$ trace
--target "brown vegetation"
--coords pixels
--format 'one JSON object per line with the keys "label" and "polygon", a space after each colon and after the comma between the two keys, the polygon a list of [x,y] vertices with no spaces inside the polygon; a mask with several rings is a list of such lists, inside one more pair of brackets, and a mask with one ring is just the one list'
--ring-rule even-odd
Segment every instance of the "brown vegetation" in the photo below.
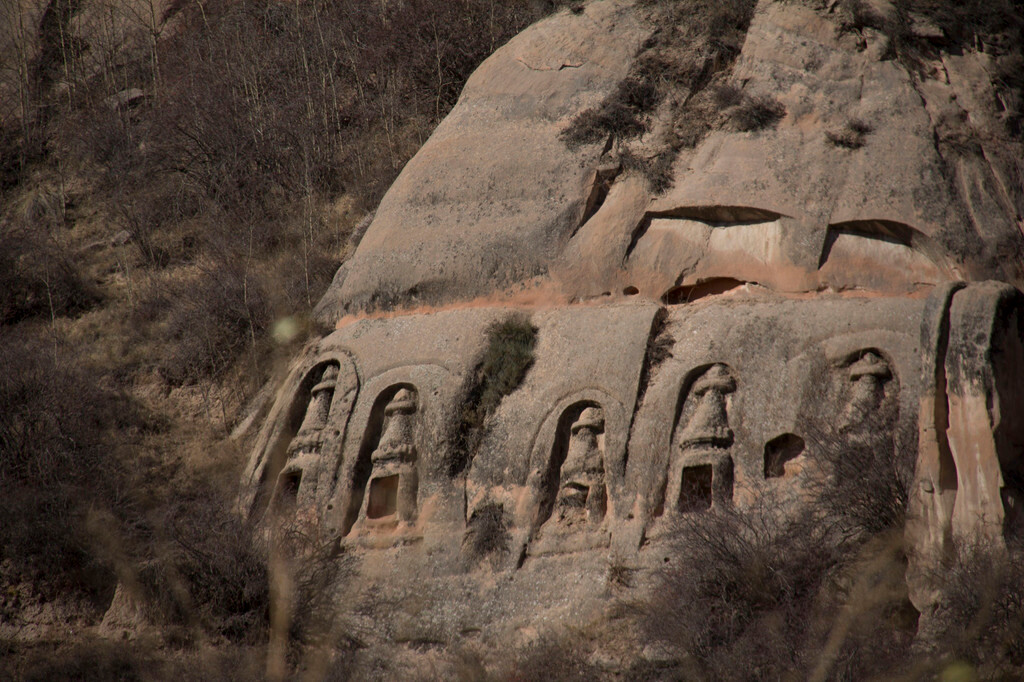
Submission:
{"label": "brown vegetation", "polygon": [[[80,595],[93,603],[79,622],[96,624],[119,582],[158,631],[180,646],[227,640],[243,646],[266,639],[271,589],[265,541],[231,513],[239,462],[237,445],[225,437],[248,401],[309,330],[308,313],[353,245],[349,234],[456,100],[466,79],[479,62],[528,24],[563,4],[541,0],[277,3],[264,0],[169,3],[162,15],[157,4],[101,0],[52,0],[37,7],[7,2],[0,11],[0,361],[0,483],[5,523],[0,524],[0,619],[18,626],[26,604]],[[331,615],[324,585],[336,582],[346,563],[332,547],[287,533],[281,553],[310,557],[293,576],[292,635],[303,642],[316,639]],[[60,649],[65,663],[48,665],[12,642],[22,666],[10,677],[86,676],[95,679],[175,675],[141,647]]]}
{"label": "brown vegetation", "polygon": [[457,450],[460,455],[448,466],[452,474],[460,472],[468,465],[483,436],[486,420],[498,407],[504,398],[518,388],[533,364],[537,330],[525,316],[512,315],[504,320],[491,324],[487,330],[488,345],[476,369],[473,385],[468,388],[468,394],[457,429]]}

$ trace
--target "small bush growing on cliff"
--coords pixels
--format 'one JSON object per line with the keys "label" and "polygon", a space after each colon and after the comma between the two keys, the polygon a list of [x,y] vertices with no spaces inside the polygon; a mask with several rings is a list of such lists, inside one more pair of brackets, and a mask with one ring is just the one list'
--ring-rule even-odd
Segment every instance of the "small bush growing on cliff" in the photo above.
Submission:
{"label": "small bush growing on cliff", "polygon": [[509,551],[511,538],[504,508],[498,504],[487,504],[474,512],[467,525],[467,530],[464,542],[464,550],[470,561],[477,561],[491,555],[501,556]]}
{"label": "small bush growing on cliff", "polygon": [[[684,0],[677,2],[646,0],[642,2],[655,33],[642,45],[628,74],[600,104],[577,115],[560,137],[572,149],[584,144],[602,142],[611,137],[618,141],[629,140],[649,131],[654,121],[653,112],[666,109],[667,127],[663,135],[656,135],[655,148],[643,154],[632,153],[628,148],[619,148],[624,168],[637,170],[644,175],[652,192],[662,193],[671,185],[671,167],[680,149],[695,147],[709,131],[722,124],[721,107],[713,103],[713,86],[726,78],[739,52],[756,5],[755,0]],[[747,117],[755,121],[745,130],[766,126],[778,118],[777,109],[769,106],[762,111],[752,110]]]}
{"label": "small bush growing on cliff", "polygon": [[848,149],[860,149],[865,143],[865,138],[872,130],[871,125],[857,118],[849,118],[841,130],[835,131],[830,130],[825,133],[827,139],[832,145]]}
{"label": "small bush growing on cliff", "polygon": [[457,450],[460,454],[450,465],[451,472],[461,471],[468,462],[479,441],[481,430],[487,417],[496,410],[503,398],[513,392],[521,383],[534,362],[537,329],[525,316],[513,315],[501,321],[492,323],[487,330],[488,345],[475,373],[474,383],[470,388],[457,431]]}
{"label": "small bush growing on cliff", "polygon": [[572,149],[584,144],[602,142],[609,134],[621,139],[636,137],[647,129],[640,117],[652,110],[657,104],[661,96],[654,84],[640,77],[632,76],[621,81],[613,92],[605,98],[598,107],[585,110],[576,116],[568,127],[561,134],[563,141]]}
{"label": "small bush growing on cliff", "polygon": [[784,106],[776,99],[767,95],[744,95],[740,103],[729,109],[726,113],[733,126],[740,131],[747,132],[761,130],[769,127],[785,116],[786,111]]}
{"label": "small bush growing on cliff", "polygon": [[478,373],[482,387],[476,405],[478,413],[482,415],[490,414],[496,409],[503,398],[519,387],[534,360],[534,350],[536,343],[537,329],[524,317],[514,316],[491,325],[487,331],[488,345]]}
{"label": "small bush growing on cliff", "polygon": [[942,573],[943,596],[936,616],[939,624],[934,643],[938,653],[993,671],[1011,668],[1024,671],[1024,549],[1019,538],[1012,538],[1008,551],[996,551],[982,544],[962,545]]}

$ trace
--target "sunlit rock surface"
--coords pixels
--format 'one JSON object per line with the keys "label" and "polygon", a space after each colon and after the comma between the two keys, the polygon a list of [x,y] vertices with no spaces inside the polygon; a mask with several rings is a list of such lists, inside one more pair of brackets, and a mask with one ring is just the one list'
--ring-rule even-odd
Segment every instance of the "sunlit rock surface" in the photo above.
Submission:
{"label": "sunlit rock surface", "polygon": [[[923,77],[893,58],[877,34],[858,40],[798,3],[760,2],[733,74],[746,90],[775,97],[787,112],[774,128],[753,132],[715,131],[675,160],[672,188],[655,196],[640,176],[617,165],[614,140],[570,151],[558,137],[573,117],[611,92],[652,30],[629,3],[589,2],[580,14],[565,11],[528,29],[486,61],[469,81],[458,104],[392,186],[355,254],[342,267],[316,314],[334,330],[298,357],[265,419],[244,477],[243,510],[256,518],[291,517],[329,529],[357,562],[357,577],[338,587],[348,624],[366,637],[427,648],[461,640],[489,645],[530,643],[544,629],[601,619],[613,597],[646,594],[664,553],[671,518],[723,505],[750,506],[770,492],[794,507],[810,504],[833,479],[828,453],[865,448],[910,471],[911,516],[907,528],[909,598],[924,618],[935,606],[934,566],[965,536],[1000,541],[1020,508],[1024,442],[1022,314],[1021,160],[997,141],[984,55],[947,56],[922,64]],[[465,426],[492,325],[513,316],[535,327],[534,361],[521,383],[473,430]],[[863,146],[853,149],[829,143],[827,135],[853,118],[870,123]]]}

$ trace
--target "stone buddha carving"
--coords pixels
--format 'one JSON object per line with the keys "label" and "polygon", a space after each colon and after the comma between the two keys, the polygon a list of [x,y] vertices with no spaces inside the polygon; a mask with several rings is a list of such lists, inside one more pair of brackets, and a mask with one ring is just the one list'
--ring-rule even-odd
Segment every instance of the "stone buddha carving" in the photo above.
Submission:
{"label": "stone buddha carving", "polygon": [[277,506],[304,505],[310,501],[316,488],[319,458],[324,444],[326,430],[339,379],[339,366],[331,362],[323,368],[319,381],[311,388],[309,401],[299,429],[287,446],[285,465],[278,476],[275,494]]}
{"label": "stone buddha carving", "polygon": [[415,390],[403,388],[396,393],[385,408],[384,423],[380,440],[370,456],[371,469],[362,510],[360,515],[361,519],[371,524],[411,523],[415,519],[418,487],[418,476],[416,467],[417,451],[415,440],[415,417],[417,410],[417,396]]}
{"label": "stone buddha carving", "polygon": [[324,369],[319,382],[310,390],[310,400],[300,427],[288,448],[289,453],[306,452],[319,452],[323,442],[322,433],[327,423],[338,380],[339,372],[338,366],[334,364],[328,364]]}
{"label": "stone buddha carving", "polygon": [[604,420],[603,410],[596,407],[586,407],[570,428],[570,439],[565,460],[561,468],[559,483],[553,514],[554,520],[564,527],[597,526],[603,521],[607,508],[603,446]]}
{"label": "stone buddha carving", "polygon": [[879,410],[885,397],[885,382],[893,376],[888,363],[875,352],[869,350],[847,368],[848,377],[852,384],[849,400],[840,418],[839,423],[841,429],[851,429],[863,423],[871,415]]}
{"label": "stone buddha carving", "polygon": [[729,395],[736,390],[736,382],[727,366],[719,363],[711,366],[694,381],[684,404],[677,433],[674,440],[679,453],[670,474],[667,503],[678,511],[684,512],[705,510],[715,504],[729,503],[732,498],[733,476],[733,462],[730,451],[735,436],[729,425]]}

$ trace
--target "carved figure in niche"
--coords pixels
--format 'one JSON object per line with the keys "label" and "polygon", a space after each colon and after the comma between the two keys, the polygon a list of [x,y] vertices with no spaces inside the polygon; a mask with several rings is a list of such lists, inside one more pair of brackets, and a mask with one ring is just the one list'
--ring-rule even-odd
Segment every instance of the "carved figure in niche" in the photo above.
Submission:
{"label": "carved figure in niche", "polygon": [[527,482],[528,493],[518,512],[512,557],[516,569],[525,560],[527,548],[532,555],[556,554],[579,551],[607,545],[610,539],[605,521],[608,514],[609,498],[605,457],[605,414],[602,408],[593,404],[585,406],[578,403],[562,412],[550,457],[530,473]]}
{"label": "carved figure in niche", "polygon": [[557,494],[552,515],[555,523],[566,528],[589,527],[599,526],[604,519],[607,509],[607,492],[605,482],[604,451],[604,415],[602,409],[595,407],[586,407],[570,428],[570,438],[566,458],[561,468]]}
{"label": "carved figure in niche", "polygon": [[684,513],[705,510],[715,505],[730,503],[732,499],[733,479],[733,462],[730,452],[735,436],[729,425],[729,397],[736,389],[736,383],[727,365],[718,363],[711,366],[694,381],[684,402],[678,429],[674,439],[679,454],[670,470],[666,502],[673,510]]}
{"label": "carved figure in niche", "polygon": [[415,442],[415,417],[417,410],[417,395],[413,389],[403,388],[395,394],[385,408],[384,423],[380,440],[370,456],[371,469],[360,514],[360,520],[372,525],[379,524],[410,523],[415,520],[418,488],[417,459],[417,450]]}
{"label": "carved figure in niche", "polygon": [[339,381],[339,365],[332,362],[324,367],[318,382],[311,388],[309,401],[298,431],[287,446],[285,465],[278,476],[275,494],[275,505],[279,508],[305,504],[310,502],[316,487],[319,470],[319,462],[325,439],[331,411]]}
{"label": "carved figure in niche", "polygon": [[849,379],[853,384],[848,402],[839,422],[842,428],[850,428],[865,421],[867,417],[877,411],[885,398],[885,382],[893,376],[887,362],[873,351],[867,351],[847,368]]}

